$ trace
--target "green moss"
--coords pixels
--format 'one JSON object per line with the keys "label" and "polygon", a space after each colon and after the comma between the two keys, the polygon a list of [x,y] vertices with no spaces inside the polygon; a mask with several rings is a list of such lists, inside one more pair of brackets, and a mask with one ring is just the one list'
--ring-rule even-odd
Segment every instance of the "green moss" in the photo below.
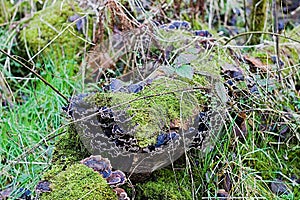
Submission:
{"label": "green moss", "polygon": [[[155,200],[159,199],[178,200],[188,200],[192,199],[192,192],[191,188],[188,187],[191,186],[191,185],[184,181],[184,172],[176,173],[176,178],[173,171],[168,169],[163,169],[153,175],[158,178],[154,181],[149,181],[143,184],[137,184],[137,200],[142,199]],[[177,178],[178,182],[175,181]]]}
{"label": "green moss", "polygon": [[135,94],[118,93],[98,93],[89,97],[87,101],[93,103],[99,107],[106,106],[111,107],[115,110],[120,111],[126,110],[127,118],[132,117],[130,126],[134,126],[138,124],[135,137],[138,141],[140,147],[145,147],[156,142],[156,136],[161,133],[161,131],[168,128],[171,121],[182,119],[185,123],[189,118],[195,114],[195,110],[198,110],[199,103],[194,95],[188,92],[182,93],[192,86],[188,82],[167,78],[166,77],[154,81],[150,86],[145,87],[145,89],[140,92]]}
{"label": "green moss", "polygon": [[70,125],[67,130],[67,133],[63,134],[56,143],[55,146],[55,150],[54,150],[52,163],[57,165],[61,165],[64,167],[77,162],[89,156],[90,155],[89,153],[84,146],[81,140],[79,135],[76,131],[74,126]]}
{"label": "green moss", "polygon": [[[263,31],[264,29],[267,13],[267,0],[254,0],[252,4],[251,20],[250,29],[252,31]],[[253,35],[250,41],[250,44],[260,44],[261,34],[253,34]]]}
{"label": "green moss", "polygon": [[48,200],[59,199],[63,200],[78,199],[93,200],[97,199],[100,200],[104,199],[111,200],[117,199],[116,194],[112,190],[107,183],[105,179],[96,172],[82,164],[75,164],[70,166],[64,171],[62,171],[54,176],[49,180],[51,184],[50,183],[51,192],[42,193],[40,199],[43,200]]}
{"label": "green moss", "polygon": [[0,1],[0,24],[4,23],[9,22],[13,11],[13,5],[9,2],[11,1],[2,1],[4,0]]}
{"label": "green moss", "polygon": [[[67,21],[69,17],[74,15],[80,13],[80,9],[74,2],[70,1],[58,1],[53,5],[45,9],[35,13],[35,15],[29,20],[24,28],[20,33],[20,38],[23,44],[28,46],[29,50],[34,54],[35,54],[44,47],[56,37],[57,37],[50,45],[42,53],[42,55],[47,55],[51,52],[55,58],[63,55],[67,58],[73,58],[84,45],[84,41],[78,37],[85,37],[77,31],[75,24],[71,26],[66,30],[63,30],[71,23]],[[58,38],[57,36],[60,34],[61,34]]]}

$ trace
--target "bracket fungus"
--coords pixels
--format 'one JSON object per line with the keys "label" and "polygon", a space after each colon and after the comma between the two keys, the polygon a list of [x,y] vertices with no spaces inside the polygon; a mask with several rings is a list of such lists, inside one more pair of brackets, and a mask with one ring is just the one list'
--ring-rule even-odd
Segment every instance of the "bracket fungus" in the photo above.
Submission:
{"label": "bracket fungus", "polygon": [[103,178],[107,179],[111,174],[112,172],[112,167],[109,160],[105,158],[103,158],[99,155],[93,156],[93,155],[80,161],[81,164],[83,164],[97,172],[103,176]]}
{"label": "bracket fungus", "polygon": [[125,174],[121,171],[120,170],[112,171],[112,167],[109,160],[106,158],[104,158],[100,155],[91,155],[91,156],[80,161],[80,163],[85,165],[90,168],[102,175],[103,178],[105,178],[108,184],[113,187],[114,187],[125,184],[126,178]]}

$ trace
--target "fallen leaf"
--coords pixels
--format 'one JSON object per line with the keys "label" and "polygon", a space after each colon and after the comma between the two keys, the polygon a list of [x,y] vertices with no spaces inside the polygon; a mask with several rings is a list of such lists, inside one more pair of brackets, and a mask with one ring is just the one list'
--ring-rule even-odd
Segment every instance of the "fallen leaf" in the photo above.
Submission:
{"label": "fallen leaf", "polygon": [[189,65],[183,65],[175,69],[176,74],[183,77],[190,79],[192,79],[194,74],[194,71],[193,67],[192,67]]}
{"label": "fallen leaf", "polygon": [[244,57],[244,58],[247,62],[253,66],[253,67],[258,68],[264,72],[265,72],[269,71],[266,65],[263,64],[260,59],[256,58],[252,58],[247,56],[246,54]]}
{"label": "fallen leaf", "polygon": [[221,65],[221,69],[224,75],[226,75],[230,78],[232,78],[236,80],[237,81],[243,81],[244,79],[244,73],[242,69],[241,68],[231,64],[226,64],[222,66]]}
{"label": "fallen leaf", "polygon": [[245,121],[247,117],[245,112],[240,112],[242,113],[239,113],[235,120],[234,129],[233,128],[235,136],[236,137],[240,139],[245,139],[245,138],[247,135],[247,130],[246,123]]}
{"label": "fallen leaf", "polygon": [[279,179],[275,179],[271,184],[271,188],[272,192],[278,195],[285,194],[289,194],[288,190],[286,186],[283,181]]}
{"label": "fallen leaf", "polygon": [[229,192],[230,191],[232,186],[230,177],[228,173],[226,173],[225,176],[224,185],[225,191]]}

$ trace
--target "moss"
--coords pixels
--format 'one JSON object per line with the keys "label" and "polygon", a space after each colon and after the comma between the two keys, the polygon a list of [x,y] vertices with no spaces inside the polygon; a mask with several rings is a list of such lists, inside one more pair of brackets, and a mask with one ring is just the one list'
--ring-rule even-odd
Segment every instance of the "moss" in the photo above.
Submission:
{"label": "moss", "polygon": [[52,40],[60,34],[62,34],[52,42],[41,54],[45,56],[51,52],[55,58],[63,55],[67,58],[73,58],[79,50],[83,47],[84,43],[79,37],[85,37],[77,31],[75,24],[63,32],[62,31],[71,23],[67,21],[69,17],[82,12],[79,8],[74,2],[70,1],[57,1],[54,5],[50,6],[45,9],[35,13],[35,14],[27,23],[24,28],[20,33],[20,38],[23,44],[28,46],[29,50],[34,54],[35,54],[44,47]]}
{"label": "moss", "polygon": [[96,199],[100,200],[105,199],[110,200],[117,199],[116,195],[113,191],[108,185],[105,179],[96,172],[82,164],[75,164],[70,166],[64,171],[62,171],[54,176],[49,180],[51,184],[50,183],[51,192],[42,193],[40,199],[45,200],[62,199],[60,200],[79,199],[92,200]]}
{"label": "moss", "polygon": [[[263,31],[264,29],[267,13],[267,0],[254,0],[252,4],[251,21],[250,27],[251,31]],[[251,39],[250,42],[250,44],[260,44],[261,34],[254,34]]]}
{"label": "moss", "polygon": [[[155,178],[155,180],[146,182],[147,183],[141,184],[137,184],[137,199],[142,199],[155,200],[159,199],[178,200],[187,200],[192,199],[192,191],[190,187],[189,189],[190,184],[186,183],[188,182],[183,181],[184,177],[184,172],[176,173],[176,178],[173,171],[169,169],[164,169],[154,174]],[[177,178],[178,182],[175,181]]]}
{"label": "moss", "polygon": [[2,24],[10,21],[11,16],[13,13],[13,5],[9,2],[11,1],[0,1],[0,24]]}
{"label": "moss", "polygon": [[60,165],[64,167],[77,162],[90,155],[89,153],[84,146],[81,140],[80,141],[80,137],[77,133],[74,126],[70,125],[67,130],[67,133],[63,134],[56,143],[55,146],[55,150],[54,150],[52,163],[56,165]]}
{"label": "moss", "polygon": [[100,107],[104,106],[115,107],[114,109],[120,111],[126,110],[126,115],[132,118],[130,126],[133,127],[138,124],[135,136],[140,147],[145,147],[156,142],[156,136],[161,133],[161,131],[165,129],[167,130],[171,121],[182,119],[184,123],[192,116],[195,114],[194,110],[198,110],[198,105],[199,103],[194,95],[189,93],[190,94],[182,93],[192,86],[188,83],[183,81],[166,78],[162,78],[157,80],[156,80],[149,86],[145,87],[145,89],[140,92],[135,94],[118,93],[98,93],[89,97],[87,101],[91,102]]}

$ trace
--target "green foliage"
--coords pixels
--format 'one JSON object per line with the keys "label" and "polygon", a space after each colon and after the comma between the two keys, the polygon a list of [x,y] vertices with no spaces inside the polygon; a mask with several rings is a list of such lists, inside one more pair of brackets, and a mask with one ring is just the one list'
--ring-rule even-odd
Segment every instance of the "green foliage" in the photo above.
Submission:
{"label": "green foliage", "polygon": [[59,199],[63,200],[78,199],[83,199],[90,200],[99,199],[116,200],[117,198],[116,194],[112,190],[109,186],[104,178],[92,169],[84,165],[80,164],[75,164],[70,166],[64,171],[59,172],[57,175],[53,176],[53,178],[49,180],[51,184],[50,183],[51,192],[42,193],[40,200],[48,200]]}
{"label": "green foliage", "polygon": [[[36,184],[40,178],[40,174],[47,169],[52,157],[53,150],[53,146],[56,140],[55,134],[62,132],[62,129],[58,130],[62,122],[67,123],[62,116],[61,107],[67,103],[55,93],[52,89],[48,87],[41,81],[29,75],[24,79],[6,79],[13,93],[12,100],[12,107],[0,104],[0,121],[1,138],[0,149],[1,159],[0,166],[1,170],[0,183],[0,189],[8,185],[18,186],[14,188],[25,187],[33,191]],[[74,59],[70,59],[66,60],[61,57],[57,57],[53,61],[53,54],[48,57],[44,57],[43,64],[37,61],[35,69],[52,85],[60,90],[60,92],[68,97],[76,90],[80,91],[80,85],[75,74],[78,70],[77,64]],[[11,74],[9,71],[4,70],[4,66],[0,62],[0,68],[5,74],[5,76],[13,77],[18,75]],[[25,69],[18,68],[20,71]],[[17,66],[12,69],[17,69]]]}
{"label": "green foliage", "polygon": [[175,72],[180,76],[190,79],[192,79],[194,74],[194,69],[189,65],[183,65],[175,69]]}

